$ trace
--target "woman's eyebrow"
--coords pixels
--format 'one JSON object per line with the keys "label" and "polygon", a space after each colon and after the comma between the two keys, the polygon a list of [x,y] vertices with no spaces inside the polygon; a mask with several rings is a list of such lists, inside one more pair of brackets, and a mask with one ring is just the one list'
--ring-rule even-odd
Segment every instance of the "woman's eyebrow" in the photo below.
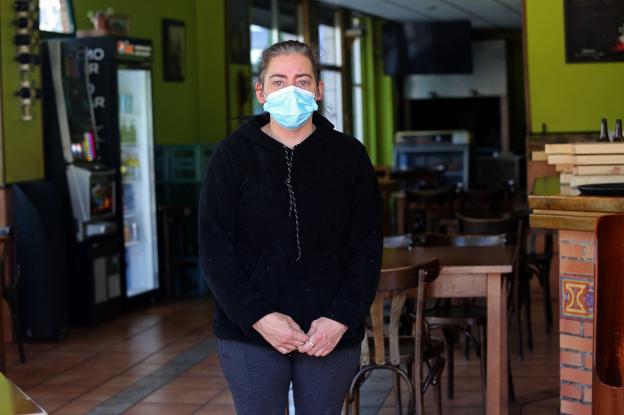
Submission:
{"label": "woman's eyebrow", "polygon": [[[312,75],[307,73],[300,73],[302,74],[297,74],[296,73],[295,78],[308,77],[312,78]],[[269,79],[277,77],[278,78],[287,78],[287,76],[283,74],[274,74],[270,76]]]}

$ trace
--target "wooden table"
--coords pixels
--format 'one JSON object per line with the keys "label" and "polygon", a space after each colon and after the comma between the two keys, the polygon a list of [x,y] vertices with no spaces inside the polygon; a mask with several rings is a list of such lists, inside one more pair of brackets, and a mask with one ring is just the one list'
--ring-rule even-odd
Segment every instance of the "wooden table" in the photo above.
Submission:
{"label": "wooden table", "polygon": [[38,405],[20,389],[0,373],[0,414],[13,415],[27,415],[47,414],[47,412]]}
{"label": "wooden table", "polygon": [[384,249],[382,269],[386,270],[414,263],[419,263],[437,257],[441,266],[440,274],[436,280],[428,284],[427,297],[451,297],[455,298],[472,297],[485,297],[487,302],[487,372],[486,415],[508,414],[507,317],[507,293],[504,274],[511,273],[513,261],[513,247],[498,246],[496,247],[419,247],[411,250],[403,249]]}

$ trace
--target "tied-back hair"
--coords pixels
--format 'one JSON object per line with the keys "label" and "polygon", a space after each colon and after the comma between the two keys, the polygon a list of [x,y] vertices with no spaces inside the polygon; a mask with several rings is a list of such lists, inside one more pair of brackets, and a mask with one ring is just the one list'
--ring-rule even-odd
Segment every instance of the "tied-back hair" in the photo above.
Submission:
{"label": "tied-back hair", "polygon": [[274,57],[287,54],[299,54],[303,55],[309,59],[312,65],[313,72],[317,85],[320,80],[320,59],[318,49],[315,47],[296,40],[289,40],[277,43],[276,43],[263,51],[261,56],[259,70],[259,83],[263,85],[266,70],[270,62]]}

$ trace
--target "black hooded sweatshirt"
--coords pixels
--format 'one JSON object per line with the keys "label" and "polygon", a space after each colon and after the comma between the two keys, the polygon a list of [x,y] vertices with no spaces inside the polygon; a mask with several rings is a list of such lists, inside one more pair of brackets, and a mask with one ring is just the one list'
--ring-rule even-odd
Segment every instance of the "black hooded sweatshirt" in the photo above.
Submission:
{"label": "black hooded sweatshirt", "polygon": [[199,239],[200,267],[216,299],[214,330],[217,337],[269,345],[251,325],[272,311],[290,315],[307,332],[313,320],[324,317],[343,323],[348,329],[337,347],[357,344],[363,340],[364,322],[374,297],[379,277],[382,253],[381,204],[376,175],[363,145],[354,138],[336,131],[328,120],[315,112],[312,116],[316,131],[291,150],[260,130],[270,120],[266,113],[252,118],[216,147],[211,158],[201,191],[199,207]]}

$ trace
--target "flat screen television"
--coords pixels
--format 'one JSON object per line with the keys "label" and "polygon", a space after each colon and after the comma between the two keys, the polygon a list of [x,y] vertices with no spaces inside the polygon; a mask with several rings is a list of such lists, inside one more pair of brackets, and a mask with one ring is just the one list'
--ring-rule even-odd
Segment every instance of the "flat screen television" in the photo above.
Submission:
{"label": "flat screen television", "polygon": [[428,74],[464,74],[473,72],[472,45],[471,22],[462,20],[455,21],[417,22],[405,23],[387,22],[383,28],[383,52],[385,73],[391,75]]}

